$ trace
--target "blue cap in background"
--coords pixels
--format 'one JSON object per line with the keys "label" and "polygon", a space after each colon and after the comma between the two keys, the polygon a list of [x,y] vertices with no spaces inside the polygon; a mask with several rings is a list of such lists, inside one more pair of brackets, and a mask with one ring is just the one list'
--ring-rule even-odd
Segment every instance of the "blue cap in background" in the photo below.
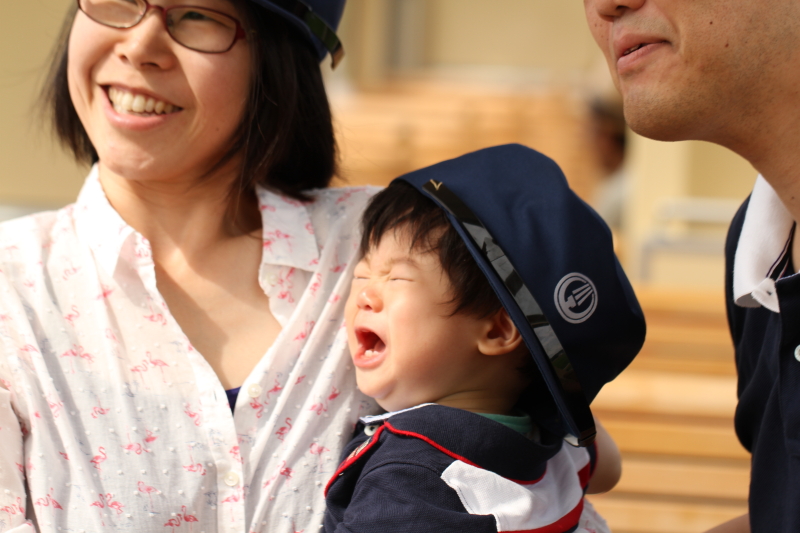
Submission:
{"label": "blue cap in background", "polygon": [[336,33],[347,0],[250,0],[254,3],[282,16],[297,28],[309,41],[314,47],[321,62],[330,52],[332,60],[332,67],[335,68],[344,55],[344,49]]}

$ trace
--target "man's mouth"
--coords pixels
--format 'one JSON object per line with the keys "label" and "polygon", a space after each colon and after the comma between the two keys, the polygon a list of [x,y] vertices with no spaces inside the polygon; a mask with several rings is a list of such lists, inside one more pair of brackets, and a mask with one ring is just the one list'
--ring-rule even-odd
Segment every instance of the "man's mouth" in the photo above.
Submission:
{"label": "man's mouth", "polygon": [[107,93],[110,101],[114,109],[117,113],[130,115],[143,116],[153,116],[170,114],[181,110],[182,108],[146,95],[134,93],[117,87],[107,87]]}
{"label": "man's mouth", "polygon": [[623,53],[623,56],[626,56],[646,46],[647,46],[648,43],[641,43],[628,49]]}

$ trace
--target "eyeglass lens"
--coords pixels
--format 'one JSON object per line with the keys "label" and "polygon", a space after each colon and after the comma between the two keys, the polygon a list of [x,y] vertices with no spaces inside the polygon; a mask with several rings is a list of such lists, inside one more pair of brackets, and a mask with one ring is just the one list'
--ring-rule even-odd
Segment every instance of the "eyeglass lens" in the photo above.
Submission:
{"label": "eyeglass lens", "polygon": [[[236,20],[229,16],[212,10],[191,6],[174,6],[164,10],[167,30],[174,40],[185,47],[202,52],[216,53],[227,51],[237,39],[238,28]],[[115,28],[131,28],[142,20],[147,10],[147,3],[143,0],[79,0],[79,7],[85,14],[98,23]]]}

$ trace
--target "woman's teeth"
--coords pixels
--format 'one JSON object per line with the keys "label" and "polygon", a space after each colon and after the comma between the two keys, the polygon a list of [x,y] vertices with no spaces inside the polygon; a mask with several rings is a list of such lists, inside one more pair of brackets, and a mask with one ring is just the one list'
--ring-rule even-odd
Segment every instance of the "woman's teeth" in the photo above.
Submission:
{"label": "woman's teeth", "polygon": [[129,114],[144,114],[153,115],[168,114],[180,108],[164,102],[140,94],[136,94],[112,87],[110,87],[108,91],[109,98],[114,108],[118,113]]}

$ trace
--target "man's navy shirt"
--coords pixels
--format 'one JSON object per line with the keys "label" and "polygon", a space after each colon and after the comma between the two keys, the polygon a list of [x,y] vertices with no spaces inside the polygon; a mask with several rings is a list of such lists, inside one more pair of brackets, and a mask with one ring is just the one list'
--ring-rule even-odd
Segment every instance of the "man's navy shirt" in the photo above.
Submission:
{"label": "man's navy shirt", "polygon": [[741,442],[752,454],[752,467],[749,503],[752,532],[789,532],[796,533],[800,531],[800,359],[800,275],[785,276],[776,281],[780,313],[775,313],[763,307],[751,308],[739,307],[733,303],[733,268],[735,255],[749,201],[742,206],[732,222],[726,246],[726,300],[730,330],[733,338],[738,376],[738,403],[735,419],[736,432]]}

